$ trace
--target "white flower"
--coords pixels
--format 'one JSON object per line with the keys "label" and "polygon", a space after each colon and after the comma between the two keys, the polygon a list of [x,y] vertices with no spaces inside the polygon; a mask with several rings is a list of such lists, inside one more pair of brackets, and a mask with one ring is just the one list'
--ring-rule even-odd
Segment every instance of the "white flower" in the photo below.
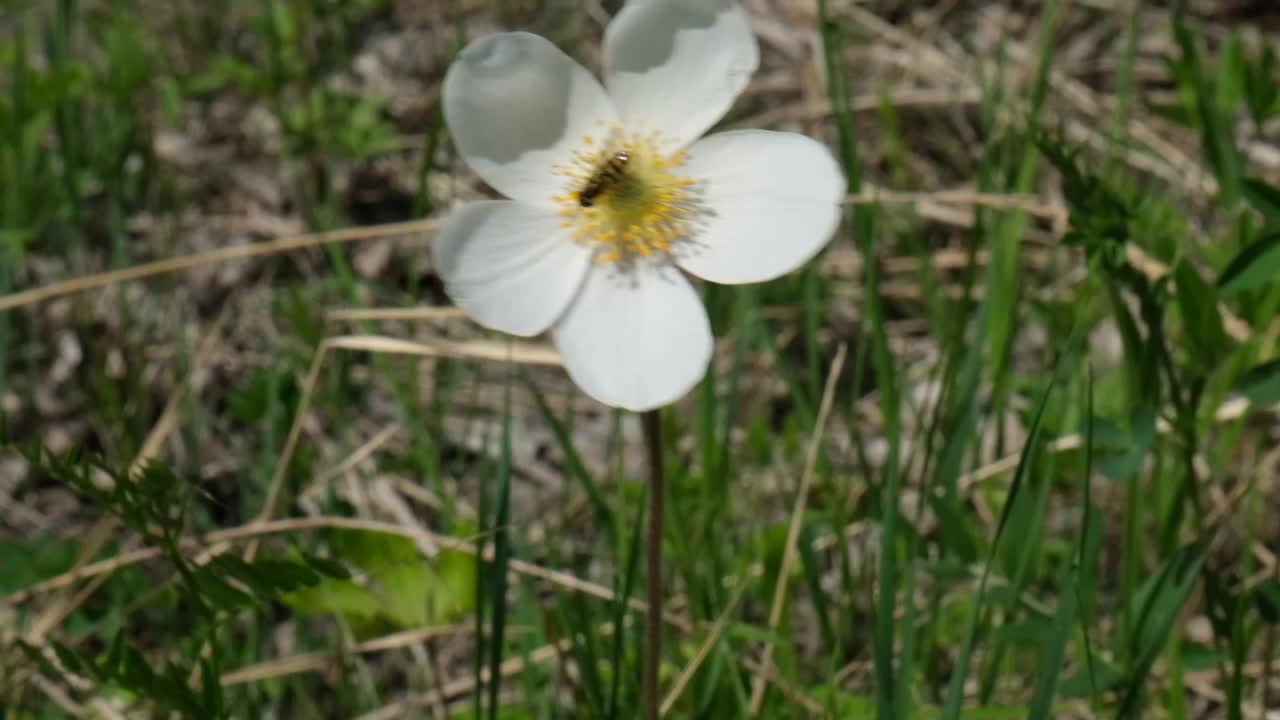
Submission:
{"label": "white flower", "polygon": [[501,33],[470,42],[449,70],[444,83],[444,115],[458,151],[479,176],[510,200],[474,202],[455,209],[436,240],[432,259],[450,297],[482,326],[528,337],[549,329],[570,376],[585,392],[605,404],[646,411],[685,395],[704,375],[714,346],[708,319],[697,293],[680,270],[720,284],[768,281],[802,266],[826,244],[838,223],[845,186],[840,169],[824,145],[798,134],[749,130],[700,136],[725,114],[758,65],[759,51],[743,11],[732,0],[633,0],[609,23],[603,45],[604,85],[547,40],[528,33]]}

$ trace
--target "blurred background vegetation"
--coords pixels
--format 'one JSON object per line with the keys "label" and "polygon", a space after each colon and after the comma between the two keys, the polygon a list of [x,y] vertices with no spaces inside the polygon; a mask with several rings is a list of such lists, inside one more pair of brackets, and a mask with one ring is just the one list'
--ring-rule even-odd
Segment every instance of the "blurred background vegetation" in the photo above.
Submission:
{"label": "blurred background vegetation", "polygon": [[[724,125],[802,131],[828,142],[845,165],[853,195],[841,234],[805,271],[764,286],[702,288],[719,341],[711,374],[663,417],[668,463],[666,693],[670,717],[1005,718],[1280,718],[1280,476],[1278,273],[1280,269],[1280,10],[1271,0],[879,0],[744,0],[763,48],[762,68]],[[540,341],[509,347],[450,311],[428,260],[432,227],[452,203],[488,192],[457,160],[441,122],[439,87],[450,58],[468,39],[506,28],[541,32],[595,69],[601,33],[618,2],[535,0],[0,0],[0,718],[127,717],[636,717],[640,691],[643,457],[637,420],[582,398]]]}

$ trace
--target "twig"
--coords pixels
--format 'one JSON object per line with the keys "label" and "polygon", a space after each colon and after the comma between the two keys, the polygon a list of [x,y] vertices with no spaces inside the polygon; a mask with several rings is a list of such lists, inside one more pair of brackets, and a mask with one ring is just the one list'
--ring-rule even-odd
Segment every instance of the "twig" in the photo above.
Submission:
{"label": "twig", "polygon": [[[774,631],[779,624],[788,586],[787,580],[796,555],[800,528],[814,471],[826,424],[832,405],[836,382],[842,370],[846,354],[846,344],[840,343],[827,377],[819,407],[819,411],[806,453],[805,463],[791,517],[768,620],[769,632]],[[764,698],[766,679],[763,674],[757,674],[753,681],[749,716],[754,717],[759,713]],[[773,643],[766,643],[760,665],[768,670],[772,666]]]}
{"label": "twig", "polygon": [[845,200],[846,204],[853,205],[905,204],[912,205],[931,203],[950,205],[983,207],[996,210],[1019,211],[1058,223],[1065,222],[1069,211],[1065,206],[1044,201],[1033,195],[984,193],[962,190],[952,190],[917,192],[891,191],[873,188],[861,193],[848,195]]}
{"label": "twig", "polygon": [[660,715],[659,674],[661,651],[662,599],[662,532],[664,505],[664,474],[660,408],[643,413],[644,434],[648,451],[648,462],[650,471],[648,537],[646,552],[648,591],[647,643],[644,664],[644,695],[645,717],[649,720],[657,720]]}
{"label": "twig", "polygon": [[443,307],[390,307],[368,308],[339,308],[330,310],[325,313],[326,320],[347,322],[382,320],[416,320],[439,321],[466,317],[465,312],[457,307],[447,306]]}
{"label": "twig", "polygon": [[[343,656],[344,652],[315,652],[299,654],[255,664],[229,672],[221,676],[220,685],[227,687],[308,672],[318,671],[330,666],[334,660]],[[446,635],[465,633],[473,630],[470,623],[425,627],[395,633],[362,642],[346,650],[345,654],[360,654],[373,653],[407,646],[411,644]]]}
{"label": "twig", "polygon": [[[439,340],[428,343],[420,343],[373,335],[352,335],[326,338],[320,345],[301,387],[299,403],[284,446],[275,467],[266,498],[257,518],[258,522],[264,522],[275,514],[288,468],[301,436],[303,421],[309,409],[312,396],[327,354],[332,349],[337,349],[437,357],[462,357],[528,364],[561,365],[558,353],[548,346],[529,343],[518,344],[513,342],[500,343],[480,340],[459,342]],[[245,559],[250,561],[256,553],[256,543],[250,543],[245,552]]]}
{"label": "twig", "polygon": [[659,714],[665,716],[678,699],[691,679],[710,653],[711,649],[718,643],[750,581],[744,578],[739,581],[732,597],[712,627],[702,645],[675,681],[660,707]]}
{"label": "twig", "polygon": [[330,232],[309,234],[280,238],[269,242],[226,247],[207,252],[165,259],[108,272],[84,276],[0,297],[0,312],[86,291],[235,260],[281,253],[311,247],[432,231],[436,230],[442,223],[439,218],[371,226],[351,228]]}
{"label": "twig", "polygon": [[[479,552],[477,547],[468,541],[418,528],[409,528],[389,523],[349,518],[323,516],[254,523],[209,533],[183,544],[200,548],[195,554],[217,555],[227,550],[226,544],[276,534],[321,529],[344,529],[395,535],[412,540],[426,540],[442,548],[476,556]],[[15,607],[36,596],[65,587],[79,581],[162,556],[162,551],[154,547],[145,547],[64,573],[0,599],[0,608]],[[610,601],[616,601],[616,595],[608,588],[566,573],[512,558],[508,565],[513,572],[541,579],[573,591]],[[683,618],[667,615],[665,621],[683,630],[690,626]],[[647,604],[637,599],[630,599],[627,606],[637,612],[647,612]]]}

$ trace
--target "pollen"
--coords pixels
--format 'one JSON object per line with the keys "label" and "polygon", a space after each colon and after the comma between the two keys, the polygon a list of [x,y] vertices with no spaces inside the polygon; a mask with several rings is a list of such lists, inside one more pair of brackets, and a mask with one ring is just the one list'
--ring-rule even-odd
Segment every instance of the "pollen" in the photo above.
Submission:
{"label": "pollen", "polygon": [[695,181],[679,173],[687,154],[682,150],[669,151],[669,146],[659,134],[627,135],[620,129],[614,129],[604,138],[585,136],[570,162],[556,166],[554,174],[565,179],[564,191],[554,196],[562,226],[569,230],[575,242],[598,248],[595,258],[598,263],[627,264],[643,259],[663,257],[691,238],[699,213]]}

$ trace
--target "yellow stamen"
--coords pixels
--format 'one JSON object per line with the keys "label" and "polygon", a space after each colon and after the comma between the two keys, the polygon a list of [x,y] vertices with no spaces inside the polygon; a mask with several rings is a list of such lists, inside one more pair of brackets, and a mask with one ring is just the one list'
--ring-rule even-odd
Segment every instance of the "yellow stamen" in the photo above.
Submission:
{"label": "yellow stamen", "polygon": [[562,227],[569,228],[576,243],[599,246],[595,261],[601,263],[623,263],[670,252],[674,246],[690,237],[700,211],[696,196],[695,181],[676,173],[687,157],[683,150],[668,151],[658,133],[628,136],[621,129],[613,129],[604,143],[591,136],[583,138],[582,149],[575,152],[572,162],[555,167],[555,174],[566,179],[566,190],[552,199],[558,204]]}

